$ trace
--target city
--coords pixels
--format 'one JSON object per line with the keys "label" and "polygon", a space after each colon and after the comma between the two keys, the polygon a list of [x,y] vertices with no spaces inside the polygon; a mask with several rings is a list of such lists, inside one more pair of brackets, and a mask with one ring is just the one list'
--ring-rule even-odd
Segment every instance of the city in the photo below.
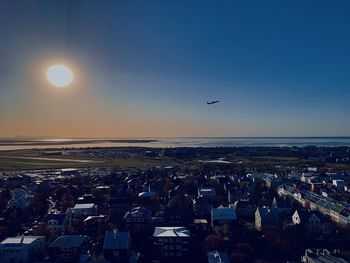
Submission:
{"label": "city", "polygon": [[0,0],[0,263],[350,263],[350,1],[311,0]]}
{"label": "city", "polygon": [[[350,236],[350,147],[285,147],[231,148],[218,147],[214,148],[111,148],[51,150],[33,150],[32,155],[48,156],[49,160],[64,157],[71,159],[88,155],[95,159],[105,157],[123,160],[128,165],[119,167],[103,166],[103,162],[78,168],[74,167],[19,170],[19,164],[1,171],[1,212],[0,233],[3,240],[0,245],[1,262],[231,262],[344,262],[348,262],[350,252],[348,244]],[[130,165],[129,159],[135,160]]]}

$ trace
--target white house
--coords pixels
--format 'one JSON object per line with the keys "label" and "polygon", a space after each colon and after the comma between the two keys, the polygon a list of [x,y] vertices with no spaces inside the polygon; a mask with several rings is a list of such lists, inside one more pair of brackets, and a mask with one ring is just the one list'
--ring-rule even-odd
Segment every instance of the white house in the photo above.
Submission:
{"label": "white house", "polygon": [[19,236],[17,237],[11,237],[7,238],[0,243],[0,262],[5,263],[27,263],[35,261],[41,259],[44,251],[45,251],[45,236]]}
{"label": "white house", "polygon": [[97,208],[95,204],[93,203],[84,203],[82,204],[77,204],[73,207],[72,211],[73,213],[74,219],[80,219],[89,216],[96,215],[97,211]]}

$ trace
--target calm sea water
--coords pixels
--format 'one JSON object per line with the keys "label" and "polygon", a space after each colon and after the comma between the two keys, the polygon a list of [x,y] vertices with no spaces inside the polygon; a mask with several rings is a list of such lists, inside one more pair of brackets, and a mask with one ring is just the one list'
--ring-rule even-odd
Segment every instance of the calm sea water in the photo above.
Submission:
{"label": "calm sea water", "polygon": [[[16,145],[17,141],[13,141],[13,143],[5,145],[0,145],[0,150],[38,149],[45,149],[49,148],[53,149],[68,148],[106,147],[128,147],[132,146],[137,147],[161,147],[159,148],[168,147],[252,147],[267,146],[286,147],[299,146],[299,147],[312,145],[313,146],[324,146],[328,147],[343,146],[350,146],[350,137],[315,137],[265,138],[239,138],[235,137],[229,138],[202,138],[121,138],[124,140],[151,139],[156,141],[148,142],[111,142],[104,139],[100,139],[93,142],[88,141],[89,139],[81,140],[80,138],[78,144],[76,139],[56,139],[34,140],[39,144],[23,145]],[[54,142],[59,142],[59,145],[49,145]]]}

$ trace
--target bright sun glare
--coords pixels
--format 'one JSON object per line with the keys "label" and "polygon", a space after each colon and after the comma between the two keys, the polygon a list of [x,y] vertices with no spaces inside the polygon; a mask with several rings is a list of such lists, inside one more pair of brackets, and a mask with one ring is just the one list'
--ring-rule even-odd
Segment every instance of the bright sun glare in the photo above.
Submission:
{"label": "bright sun glare", "polygon": [[63,65],[51,65],[47,70],[47,71],[46,75],[48,80],[53,86],[58,87],[65,87],[69,85],[73,82],[73,73],[67,66]]}

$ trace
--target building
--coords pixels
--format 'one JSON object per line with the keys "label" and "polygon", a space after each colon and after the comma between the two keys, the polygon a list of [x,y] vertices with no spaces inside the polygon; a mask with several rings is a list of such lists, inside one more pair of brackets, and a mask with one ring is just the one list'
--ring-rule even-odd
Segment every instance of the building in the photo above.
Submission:
{"label": "building", "polygon": [[254,214],[257,208],[255,204],[248,200],[238,200],[240,201],[236,201],[233,205],[231,203],[230,206],[236,209],[237,218],[242,219],[252,219],[254,218]]}
{"label": "building", "polygon": [[[191,239],[202,240],[208,235],[211,230],[211,227],[207,219],[194,219],[193,224],[190,225],[191,236],[193,238]],[[199,240],[198,242],[200,242]]]}
{"label": "building", "polygon": [[12,208],[19,209],[23,210],[27,208],[31,205],[32,201],[32,196],[29,195],[26,191],[21,188],[15,188],[11,193],[11,198],[8,202],[7,204],[7,208]]}
{"label": "building", "polygon": [[108,227],[109,217],[108,215],[100,215],[96,216],[89,216],[85,218],[83,222],[84,230],[84,234],[90,237],[94,237],[99,239],[104,237],[107,227]]}
{"label": "building", "polygon": [[190,232],[187,228],[183,227],[156,227],[154,231],[153,237],[154,239],[154,243],[160,254],[162,261],[166,262],[173,261],[178,261],[185,256],[186,256],[189,250],[189,246]]}
{"label": "building", "polygon": [[108,205],[109,214],[113,217],[115,217],[119,216],[127,211],[130,204],[128,203],[130,202],[127,196],[122,194],[118,194],[112,197],[111,197],[109,202]]}
{"label": "building", "polygon": [[66,227],[68,223],[68,219],[67,214],[63,213],[58,213],[60,214],[47,214],[45,217],[46,228],[52,237],[53,236],[59,236],[64,233]]}
{"label": "building", "polygon": [[193,202],[193,207],[194,213],[196,217],[200,217],[209,218],[211,214],[212,205],[212,201],[211,199],[206,197],[200,196],[201,197],[197,197]]}
{"label": "building", "polygon": [[278,213],[277,209],[273,208],[262,207],[258,207],[255,213],[255,228],[259,231],[261,231],[264,227],[269,226],[273,226],[278,227],[280,226],[280,222]]}
{"label": "building", "polygon": [[305,263],[318,263],[322,262],[327,263],[347,263],[347,261],[341,257],[339,251],[336,251],[332,252],[326,249],[306,249],[305,251],[305,255],[303,256],[302,257],[301,261]]}
{"label": "building", "polygon": [[73,212],[73,216],[75,220],[84,219],[88,216],[92,216],[97,214],[97,208],[95,204],[93,203],[84,203],[80,204],[77,204],[73,207],[72,212]]}
{"label": "building", "polygon": [[130,231],[137,233],[142,232],[147,229],[151,222],[151,211],[148,209],[141,207],[137,207],[133,208],[127,212],[126,213],[124,217],[125,227]]}
{"label": "building", "polygon": [[19,236],[17,237],[11,237],[7,238],[0,243],[0,262],[5,263],[27,263],[42,259],[45,249],[45,237],[41,236]]}
{"label": "building", "polygon": [[116,230],[112,230],[114,231],[110,231],[106,232],[104,241],[103,248],[104,255],[106,260],[108,260],[112,262],[128,262],[131,254],[130,239],[130,237],[129,232],[119,232]]}
{"label": "building", "polygon": [[281,215],[290,215],[292,212],[292,205],[291,200],[287,197],[274,197],[273,201],[272,202],[272,207],[277,209],[278,213]]}
{"label": "building", "polygon": [[232,225],[237,219],[236,212],[235,208],[221,206],[217,208],[212,208],[211,213],[211,219],[212,227],[214,228],[215,226]]}
{"label": "building", "polygon": [[296,210],[292,216],[292,221],[294,225],[298,225],[299,224],[304,225],[308,233],[313,234],[320,234],[324,233],[324,224],[322,219],[314,213],[301,210]]}
{"label": "building", "polygon": [[223,237],[231,237],[233,231],[232,231],[234,223],[237,219],[236,212],[235,208],[229,207],[225,207],[221,206],[217,208],[212,208],[211,215],[211,224],[214,231],[215,232],[219,235]]}
{"label": "building", "polygon": [[203,197],[211,199],[215,199],[216,197],[216,192],[215,188],[211,187],[199,187],[198,190],[198,197],[203,196]]}
{"label": "building", "polygon": [[344,190],[345,184],[344,180],[332,180],[332,184],[339,190],[345,191]]}
{"label": "building", "polygon": [[88,247],[87,249],[88,243],[87,239],[85,236],[79,235],[62,235],[55,240],[48,246],[48,250],[50,257],[55,259],[56,260],[58,259],[67,262],[73,262],[80,258],[80,256],[81,256],[87,253]]}
{"label": "building", "polygon": [[74,176],[79,175],[79,170],[75,168],[63,168],[65,169],[61,169],[61,175],[64,176]]}
{"label": "building", "polygon": [[208,263],[230,263],[229,257],[227,253],[226,252],[216,251],[211,251],[207,253],[207,255]]}
{"label": "building", "polygon": [[233,187],[229,188],[227,192],[228,200],[229,203],[233,203],[242,199],[244,199],[248,197],[248,192],[245,190],[237,188],[238,187],[232,188]]}
{"label": "building", "polygon": [[164,210],[164,218],[165,222],[169,225],[176,226],[188,225],[187,224],[193,221],[192,214],[190,210],[186,208],[180,207],[166,207]]}

